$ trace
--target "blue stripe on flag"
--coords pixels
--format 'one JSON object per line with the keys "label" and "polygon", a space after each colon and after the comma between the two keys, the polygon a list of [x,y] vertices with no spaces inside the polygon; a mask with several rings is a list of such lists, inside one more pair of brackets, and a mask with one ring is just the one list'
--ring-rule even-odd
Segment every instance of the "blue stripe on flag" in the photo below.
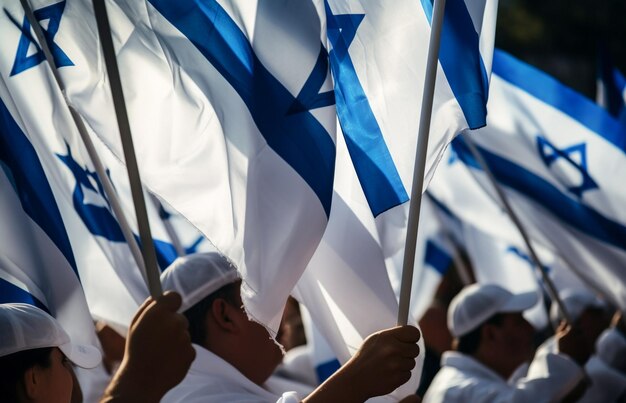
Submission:
{"label": "blue stripe on flag", "polygon": [[322,383],[332,375],[339,369],[341,365],[337,359],[333,359],[333,360],[323,363],[319,365],[315,368],[319,383]]}
{"label": "blue stripe on flag", "polygon": [[[492,171],[498,182],[519,192],[542,206],[564,223],[590,236],[626,251],[626,227],[604,216],[595,210],[565,195],[557,188],[543,178],[504,158],[477,146],[487,164]],[[474,158],[465,142],[461,137],[457,137],[451,144],[459,157],[464,163],[472,168],[480,170],[480,165]]]}
{"label": "blue stripe on flag", "polygon": [[[488,89],[489,81],[487,72],[479,50],[479,35],[476,31],[464,0],[447,0],[446,5],[442,30],[439,60],[448,82],[461,108],[470,129],[475,129],[486,125]],[[420,0],[429,22],[432,21],[432,0]]]}
{"label": "blue stripe on flag", "polygon": [[[506,250],[506,252],[509,252],[515,255],[520,259],[527,263],[530,267],[532,269],[534,269],[536,265],[534,261],[532,260],[530,256],[518,248],[514,246],[509,246]],[[542,265],[545,272],[548,273],[551,271],[550,267],[546,265]]]}
{"label": "blue stripe on flag", "polygon": [[32,295],[28,292],[17,286],[1,278],[0,279],[0,304],[9,303],[25,303],[36,306],[41,309],[50,314],[48,308],[38,299]]}
{"label": "blue stripe on flag", "polygon": [[428,240],[426,244],[426,248],[424,260],[424,263],[429,265],[435,269],[439,273],[444,276],[449,268],[452,261],[452,257],[445,251],[432,241]]}
{"label": "blue stripe on flag", "polygon": [[337,112],[346,142],[355,170],[371,211],[375,217],[391,208],[409,200],[408,196],[384,139],[383,135],[360,82],[348,51],[349,46],[364,15],[334,15],[327,1],[325,1],[327,20],[328,36],[333,48],[330,53],[330,63],[333,74]]}
{"label": "blue stripe on flag", "polygon": [[214,0],[181,0],[173,2],[169,0],[150,0],[151,4],[195,46],[229,83],[239,95],[248,108],[255,123],[270,147],[294,169],[314,191],[328,216],[331,204],[335,157],[335,145],[330,135],[317,119],[310,112],[288,113],[297,100],[263,65],[254,52],[245,35],[224,9]]}
{"label": "blue stripe on flag", "polygon": [[430,200],[434,203],[436,207],[440,209],[440,211],[450,218],[458,221],[459,219],[444,203],[437,198],[430,192],[427,189],[427,194]]}
{"label": "blue stripe on flag", "polygon": [[64,226],[60,212],[42,166],[35,150],[30,142],[14,120],[4,103],[0,99],[0,158],[11,171],[17,194],[24,210],[33,220],[50,238],[63,254],[78,277],[77,268],[69,239]]}
{"label": "blue stripe on flag", "polygon": [[543,102],[559,110],[611,143],[626,153],[626,126],[622,125],[605,110],[584,96],[567,87],[548,75],[535,68],[520,61],[505,52],[497,50],[494,52],[493,73],[498,75],[499,77],[517,87]]}

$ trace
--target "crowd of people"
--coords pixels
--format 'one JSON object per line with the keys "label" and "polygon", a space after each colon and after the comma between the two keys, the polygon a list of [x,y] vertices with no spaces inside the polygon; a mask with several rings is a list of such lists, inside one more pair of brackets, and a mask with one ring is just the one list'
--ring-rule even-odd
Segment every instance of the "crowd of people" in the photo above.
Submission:
{"label": "crowd of people", "polygon": [[[235,268],[219,253],[201,253],[177,259],[161,276],[165,294],[157,299],[149,298],[138,310],[124,339],[119,335],[118,349],[112,348],[106,336],[101,338],[106,369],[111,375],[98,394],[100,402],[282,402],[360,402],[390,393],[410,379],[418,354],[443,355],[432,371],[426,365],[420,393],[425,403],[446,402],[626,402],[626,327],[618,311],[611,317],[611,308],[591,293],[582,290],[566,292],[560,297],[570,322],[564,322],[561,311],[554,306],[551,316],[555,331],[550,337],[540,337],[522,313],[537,303],[537,293],[514,294],[494,284],[473,284],[465,287],[452,298],[447,309],[447,336],[428,341],[429,324],[425,324],[427,352],[421,351],[417,343],[422,336],[416,326],[400,326],[378,332],[368,337],[354,356],[320,385],[301,380],[315,378],[304,373],[294,377],[276,369],[284,358],[281,348],[262,325],[250,320],[242,305],[240,290],[241,281]],[[32,305],[15,303],[0,305],[0,401],[5,402],[76,402],[92,400],[92,385],[77,381],[73,368],[93,368],[101,363],[101,353],[96,347],[75,344],[55,319],[43,310]],[[403,402],[417,402],[422,399],[417,393],[404,397]],[[111,361],[111,353],[116,350],[119,357]]]}

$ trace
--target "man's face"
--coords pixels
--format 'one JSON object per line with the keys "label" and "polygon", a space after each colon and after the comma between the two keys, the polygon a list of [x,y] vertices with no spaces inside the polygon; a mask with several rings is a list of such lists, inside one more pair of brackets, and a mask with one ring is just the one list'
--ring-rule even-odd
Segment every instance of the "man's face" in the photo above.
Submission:
{"label": "man's face", "polygon": [[610,317],[606,311],[600,308],[589,307],[583,311],[576,322],[576,326],[583,331],[586,341],[589,345],[593,346],[600,335],[610,324]]}
{"label": "man's face", "polygon": [[494,325],[495,329],[494,347],[498,349],[502,359],[506,366],[511,368],[511,372],[521,364],[531,359],[534,351],[533,344],[533,338],[535,331],[531,324],[522,316],[522,313],[504,313],[502,316],[502,322],[498,325]]}
{"label": "man's face", "polygon": [[242,346],[241,351],[246,357],[246,359],[251,365],[247,366],[249,373],[245,374],[248,378],[259,385],[264,383],[271,375],[282,360],[282,353],[279,347],[270,336],[269,332],[260,324],[247,319],[247,315],[244,309],[239,295],[239,299],[241,310],[241,315],[246,319],[242,321],[243,325],[242,331],[245,336],[245,342],[246,346]]}
{"label": "man's face", "polygon": [[44,391],[43,395],[46,401],[53,403],[55,402],[64,403],[70,402],[72,394],[73,382],[70,365],[71,365],[65,356],[58,348],[54,348],[51,353],[50,358],[50,366],[46,368],[42,368],[39,387]]}
{"label": "man's face", "polygon": [[257,361],[256,365],[259,369],[260,377],[267,379],[280,363],[282,360],[282,353],[279,347],[270,336],[267,330],[262,325],[249,320],[247,332],[249,336],[250,349],[254,352],[253,359]]}

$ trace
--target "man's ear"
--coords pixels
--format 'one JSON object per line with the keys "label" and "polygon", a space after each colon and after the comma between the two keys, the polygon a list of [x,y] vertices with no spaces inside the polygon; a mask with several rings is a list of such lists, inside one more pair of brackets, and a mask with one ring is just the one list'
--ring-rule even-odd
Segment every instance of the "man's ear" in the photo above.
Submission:
{"label": "man's ear", "polygon": [[23,391],[29,400],[34,400],[38,397],[39,393],[39,387],[41,382],[40,375],[40,369],[36,364],[26,370],[23,376]]}
{"label": "man's ear", "polygon": [[219,328],[228,333],[235,333],[239,331],[241,318],[242,313],[240,309],[232,305],[222,298],[217,298],[212,302],[211,311],[212,319]]}

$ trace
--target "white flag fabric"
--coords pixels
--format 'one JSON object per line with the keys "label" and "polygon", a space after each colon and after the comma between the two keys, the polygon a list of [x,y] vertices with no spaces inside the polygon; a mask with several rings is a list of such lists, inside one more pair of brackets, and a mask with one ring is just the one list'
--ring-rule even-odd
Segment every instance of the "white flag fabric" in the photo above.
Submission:
{"label": "white flag fabric", "polygon": [[[39,198],[45,188],[49,188],[45,201],[36,209],[43,216],[56,217],[52,227],[66,234],[62,250],[75,272],[80,275],[80,283],[85,291],[91,314],[94,318],[103,319],[123,333],[128,326],[138,306],[148,295],[147,288],[132,257],[99,179],[82,143],[65,102],[42,52],[38,45],[21,5],[17,2],[5,2],[1,28],[4,40],[0,49],[2,81],[2,96],[6,122],[12,122],[15,133],[11,138],[24,137],[23,145],[2,147],[7,157],[19,160],[21,148],[32,147],[31,159],[43,167],[40,175],[24,175],[24,186],[29,186]],[[73,64],[63,47],[56,42],[56,35],[66,11],[66,2],[61,2],[36,8],[35,17],[41,21],[47,21],[46,32],[53,56],[61,71],[72,68]],[[95,145],[126,210],[133,232],[137,233],[127,176],[124,166],[106,150],[102,143],[97,140]],[[153,223],[153,234],[162,269],[177,257],[154,206],[148,205]],[[176,223],[188,252],[207,247],[198,233],[188,229],[189,224]],[[45,252],[26,247],[24,253],[47,256]],[[58,217],[46,210],[48,204],[58,208]],[[56,242],[61,237],[49,235]],[[45,282],[39,285],[47,289]],[[38,220],[34,222],[45,228]],[[3,217],[10,213],[3,211]]]}
{"label": "white flag fabric", "polygon": [[[454,253],[457,253],[456,243],[452,236],[452,230],[447,227],[449,221],[429,197],[424,197],[422,203],[415,256],[414,271],[409,318],[409,323],[418,323],[432,302],[438,287],[443,277],[451,267]],[[395,293],[399,298],[400,293],[402,272],[401,273],[403,255],[396,254],[394,264],[389,267],[389,277]]]}
{"label": "white flag fabric", "polygon": [[2,80],[0,88],[0,215],[2,222],[0,226],[0,303],[21,302],[35,305],[55,317],[75,342],[96,345],[95,334],[92,321],[82,289],[73,248],[65,228],[53,190],[47,180],[47,170],[51,167],[41,161],[33,145],[23,131],[25,125],[12,100],[7,94],[5,59],[0,56],[2,67]]}
{"label": "white flag fabric", "polygon": [[[284,303],[320,240],[330,211],[335,154],[335,109],[328,102],[316,103],[316,94],[332,89],[322,43],[325,38],[316,6],[308,1],[285,3],[248,1],[177,1],[150,0],[107,2],[108,9],[142,180],[149,190],[199,228],[215,246],[235,264],[243,277],[242,296],[249,316],[277,331]],[[68,2],[64,9],[65,21],[54,39],[75,64],[59,71],[66,80],[68,96],[95,134],[119,157],[122,153],[104,66],[93,62],[102,58],[90,4]]]}
{"label": "white flag fabric", "polygon": [[[394,325],[398,306],[387,275],[387,266],[402,253],[417,131],[429,30],[430,2],[405,2],[382,7],[376,2],[299,2],[283,3],[236,0],[107,2],[142,179],[149,189],[196,226],[237,266],[243,277],[242,297],[250,316],[276,331],[284,302],[312,256],[323,234],[324,240],[301,282],[300,293],[325,304],[318,313],[308,304],[315,321],[327,314],[330,330],[320,329],[343,361],[370,332]],[[448,141],[463,128],[483,126],[496,9],[494,1],[465,2],[452,0],[448,4],[439,69],[428,166],[431,173]],[[121,152],[108,84],[101,58],[91,6],[88,2],[32,2],[38,20],[49,20],[45,30],[69,98],[95,136],[119,157]],[[5,14],[15,16],[11,44],[19,43],[10,76],[26,77],[43,61],[42,54],[19,29],[27,24],[17,4],[9,4]],[[76,139],[66,148],[61,140],[51,150],[78,161],[82,171],[92,171]],[[336,118],[335,99],[345,138],[338,139],[338,181],[334,187]],[[419,365],[414,380],[406,385],[405,395],[418,389]],[[346,293],[346,284],[358,294]],[[329,60],[334,79],[328,73]],[[71,128],[59,132],[70,135]],[[328,221],[333,229],[325,231]]]}
{"label": "white flag fabric", "polygon": [[[429,35],[430,2],[401,1],[385,4],[374,1],[329,1],[325,3],[329,56],[333,77],[337,114],[341,129],[337,135],[337,157],[332,208],[328,225],[321,243],[295,290],[296,297],[307,306],[313,320],[330,345],[339,361],[344,363],[370,333],[396,324],[398,304],[386,272],[399,273],[404,247],[408,209],[408,191],[411,187]],[[427,171],[430,176],[446,145],[454,135],[464,128],[484,126],[484,115],[495,18],[495,2],[474,2],[467,6],[462,0],[448,3],[433,116]],[[395,393],[396,399],[417,391],[421,370],[420,360],[411,380]],[[455,52],[466,56],[464,65],[451,56]]]}
{"label": "white flag fabric", "polygon": [[[525,250],[519,247],[485,233],[469,225],[464,225],[465,245],[468,256],[472,264],[474,274],[477,282],[484,284],[496,284],[514,293],[536,292],[539,298],[537,304],[524,312],[525,318],[538,330],[544,329],[548,324],[548,317],[543,298],[543,291],[538,278],[540,274],[535,271],[535,265]],[[543,257],[542,264],[546,264]]]}
{"label": "white flag fabric", "polygon": [[[463,249],[470,259],[476,281],[484,283],[496,283],[514,292],[520,292],[520,284],[524,290],[531,288],[533,283],[531,277],[524,267],[532,268],[537,276],[536,267],[519,232],[506,212],[496,201],[490,183],[477,181],[470,170],[461,161],[450,146],[444,158],[446,162],[441,164],[429,188],[429,195],[443,215],[442,222],[452,236],[454,243]],[[532,239],[533,247],[553,283],[559,291],[569,289],[590,289],[583,282],[554,251]],[[538,313],[533,323],[538,327],[543,327],[542,313]],[[518,283],[516,279],[517,272],[522,274],[522,280]],[[441,199],[432,195],[437,194]]]}
{"label": "white flag fabric", "polygon": [[[488,127],[470,134],[497,179],[506,191],[514,209],[528,229],[532,238],[551,249],[592,288],[598,290],[623,310],[626,305],[626,276],[623,264],[626,260],[625,230],[626,217],[622,207],[626,194],[619,182],[617,173],[626,166],[626,136],[624,126],[599,106],[544,74],[504,53],[499,52],[495,55],[490,97]],[[467,147],[461,140],[452,144],[458,161],[462,161],[475,177],[475,182],[486,190],[486,205],[493,202],[494,194]],[[474,213],[468,213],[468,205],[456,205],[447,201],[447,205],[461,216],[478,226],[506,238],[508,231],[500,228],[501,217],[495,215],[487,221],[479,219],[480,206],[476,204]],[[432,190],[445,200],[444,194],[456,191],[439,183]]]}

